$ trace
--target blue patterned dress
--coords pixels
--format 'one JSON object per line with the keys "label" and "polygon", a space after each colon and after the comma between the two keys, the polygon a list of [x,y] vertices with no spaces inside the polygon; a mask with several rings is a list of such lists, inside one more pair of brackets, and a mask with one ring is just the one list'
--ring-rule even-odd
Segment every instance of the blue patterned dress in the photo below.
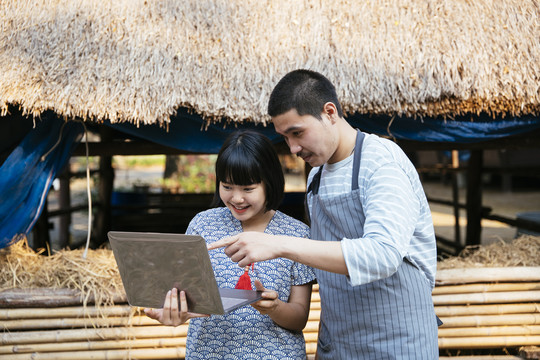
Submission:
{"label": "blue patterned dress", "polygon": [[[190,319],[186,350],[186,359],[274,359],[278,360],[291,359],[306,359],[306,354],[303,333],[289,331],[275,324],[268,315],[263,315],[250,306],[245,306],[225,315],[213,315],[209,317]],[[265,287],[278,292],[280,300],[287,302],[291,291],[291,286],[307,284],[315,279],[313,268],[283,258],[279,258],[256,263],[249,273],[254,288],[253,280],[259,279]],[[187,230],[187,234],[199,234],[209,243],[240,233],[242,229],[241,223],[233,216],[228,208],[222,207],[207,210],[196,215],[192,220]],[[209,251],[211,260],[219,288],[234,288],[239,278],[245,271],[224,254],[224,248]],[[309,229],[304,223],[277,211],[264,232],[269,234],[308,237]]]}

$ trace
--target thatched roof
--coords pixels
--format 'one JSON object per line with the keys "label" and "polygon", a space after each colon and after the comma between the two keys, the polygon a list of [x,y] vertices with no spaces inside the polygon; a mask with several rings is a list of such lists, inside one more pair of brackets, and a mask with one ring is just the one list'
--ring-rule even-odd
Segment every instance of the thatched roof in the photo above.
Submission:
{"label": "thatched roof", "polygon": [[101,1],[97,0],[8,0],[0,2],[0,108],[5,114],[8,104],[21,106],[25,112],[36,115],[49,108],[64,116],[95,120],[109,119],[113,122],[166,123],[179,107],[186,107],[210,120],[224,117],[233,121],[265,122],[267,101],[273,86],[286,72],[298,68],[308,68],[322,72],[336,84],[342,104],[348,113],[381,114],[404,116],[452,116],[485,112],[495,117],[540,114],[540,6],[537,0],[443,0],[434,2],[418,0],[364,1],[334,0],[229,0],[225,1],[193,0],[178,1],[152,0]]}

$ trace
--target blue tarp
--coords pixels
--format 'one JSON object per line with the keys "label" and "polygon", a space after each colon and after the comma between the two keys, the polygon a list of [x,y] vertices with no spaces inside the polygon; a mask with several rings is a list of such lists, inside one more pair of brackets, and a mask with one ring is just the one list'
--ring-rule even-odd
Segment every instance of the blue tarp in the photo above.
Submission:
{"label": "blue tarp", "polygon": [[188,113],[186,109],[180,109],[177,114],[170,123],[168,131],[164,128],[157,125],[142,125],[138,127],[135,125],[127,123],[107,124],[113,128],[129,135],[166,146],[182,150],[199,153],[218,153],[223,142],[228,135],[238,129],[253,129],[261,132],[267,136],[275,143],[281,141],[281,137],[275,133],[273,125],[256,125],[252,123],[234,124],[218,123],[209,125],[206,129],[205,123],[201,117],[197,115]]}
{"label": "blue tarp", "polygon": [[[27,234],[32,228],[41,213],[49,189],[57,173],[64,167],[83,132],[83,126],[79,123],[70,121],[66,123],[54,116],[49,116],[38,122],[36,128],[32,129],[10,155],[0,168],[0,248],[6,247],[16,234]],[[473,120],[462,118],[451,121],[432,119],[423,120],[399,118],[392,120],[388,117],[352,116],[348,120],[353,126],[367,132],[383,135],[390,135],[396,138],[429,142],[442,142],[471,143],[497,139],[540,129],[540,118],[531,116],[499,120],[485,119],[479,116]],[[266,126],[250,124],[230,125],[224,127],[223,123],[213,124],[205,128],[205,123],[201,117],[190,113],[184,109],[180,109],[177,115],[173,117],[168,131],[157,125],[143,125],[139,127],[129,124],[108,124],[109,126],[130,136],[144,139],[152,142],[186,151],[202,153],[217,153],[227,135],[238,128],[248,128],[260,131],[277,143],[283,140],[275,132],[272,124]],[[54,146],[60,135],[60,143]],[[40,158],[48,153],[45,159]]]}
{"label": "blue tarp", "polygon": [[[540,129],[540,118],[531,116],[496,120],[476,116],[472,122],[470,118],[461,117],[456,120],[397,118],[392,121],[390,117],[356,115],[348,118],[349,123],[353,126],[367,132],[382,135],[391,135],[397,139],[433,142],[473,143],[501,138],[524,133]],[[109,125],[115,129],[133,136],[174,148],[192,152],[217,153],[226,136],[237,128],[250,128],[255,129],[263,133],[276,143],[282,140],[275,132],[272,123],[266,126],[250,124],[228,125],[225,129],[223,123],[212,124],[205,129],[204,122],[199,116],[180,110],[170,123],[168,132],[163,128],[157,125],[137,126],[125,123]]]}
{"label": "blue tarp", "polygon": [[27,234],[32,228],[41,214],[50,187],[58,172],[62,170],[69,159],[74,148],[82,136],[84,128],[81,123],[71,121],[67,122],[54,117],[45,117],[42,121],[38,121],[36,127],[31,130],[4,162],[0,168],[0,249],[6,247],[15,236],[21,234]]}
{"label": "blue tarp", "polygon": [[540,129],[540,117],[531,116],[513,117],[497,120],[492,119],[487,116],[477,116],[473,118],[469,116],[458,117],[453,120],[446,120],[429,118],[425,119],[399,118],[392,120],[388,117],[366,116],[355,115],[348,119],[351,124],[367,132],[382,135],[389,135],[401,140],[413,140],[425,142],[442,142],[466,144],[487,141],[525,133]]}

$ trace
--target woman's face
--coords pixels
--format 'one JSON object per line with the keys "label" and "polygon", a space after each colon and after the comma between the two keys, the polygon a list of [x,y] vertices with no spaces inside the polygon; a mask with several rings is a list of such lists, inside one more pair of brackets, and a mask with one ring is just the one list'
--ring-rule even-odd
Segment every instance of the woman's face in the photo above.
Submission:
{"label": "woman's face", "polygon": [[266,197],[264,184],[262,183],[247,185],[236,185],[220,182],[219,189],[219,194],[222,201],[229,209],[235,218],[244,224],[251,222],[255,222],[266,213],[265,207],[266,203]]}

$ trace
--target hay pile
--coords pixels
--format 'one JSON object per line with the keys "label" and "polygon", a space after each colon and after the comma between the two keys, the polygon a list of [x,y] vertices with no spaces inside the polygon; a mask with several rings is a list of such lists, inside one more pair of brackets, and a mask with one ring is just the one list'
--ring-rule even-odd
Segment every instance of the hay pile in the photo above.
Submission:
{"label": "hay pile", "polygon": [[60,250],[49,256],[41,255],[44,250],[37,252],[30,248],[25,239],[5,248],[0,250],[0,291],[15,288],[22,289],[41,288],[64,289],[71,289],[79,291],[81,295],[81,303],[86,304],[89,299],[93,299],[97,305],[113,305],[113,298],[120,293],[125,293],[112,251],[108,249],[89,250],[86,258],[83,258],[83,250]]}
{"label": "hay pile", "polygon": [[437,266],[438,270],[446,269],[463,268],[494,267],[515,267],[524,266],[531,267],[540,266],[540,236],[523,235],[509,243],[501,241],[489,245],[479,246],[470,246],[465,248],[458,256],[448,258],[438,262]]}

